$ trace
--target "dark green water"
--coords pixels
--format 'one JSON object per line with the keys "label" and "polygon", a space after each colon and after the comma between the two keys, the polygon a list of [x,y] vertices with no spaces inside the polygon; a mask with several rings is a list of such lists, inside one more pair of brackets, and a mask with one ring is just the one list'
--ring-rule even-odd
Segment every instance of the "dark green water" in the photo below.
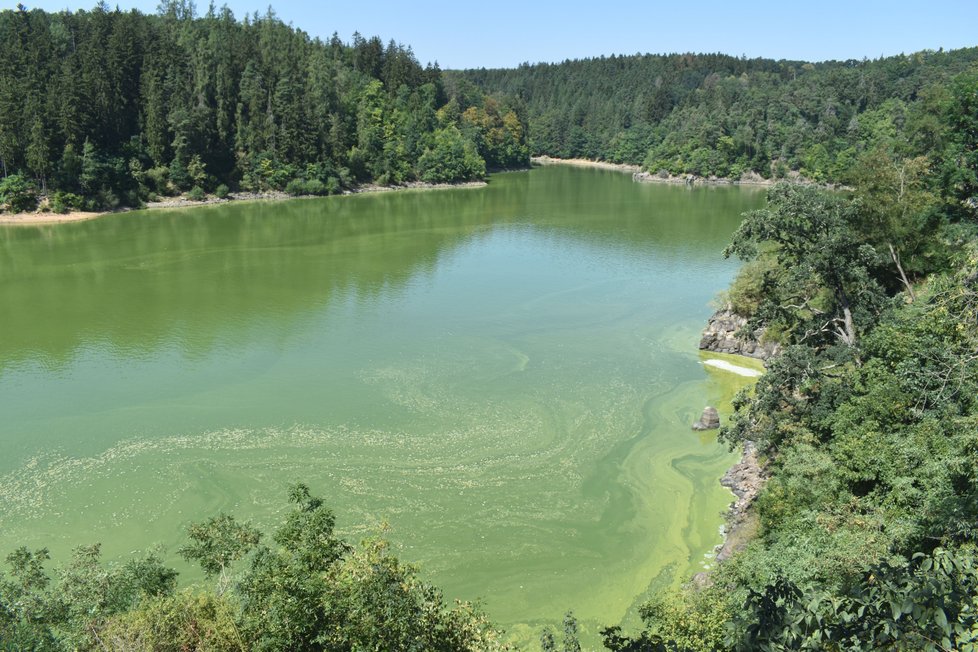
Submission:
{"label": "dark green water", "polygon": [[743,379],[703,368],[695,346],[712,297],[728,283],[736,267],[719,255],[743,212],[761,205],[763,193],[731,188],[694,189],[638,184],[616,172],[552,167],[494,176],[487,188],[385,194],[130,213],[69,225],[0,228],[0,548],[49,546],[58,561],[74,546],[99,540],[110,558],[162,542],[173,562],[186,523],[226,510],[268,526],[280,518],[288,484],[303,480],[335,507],[342,532],[353,540],[389,525],[401,557],[422,563],[424,574],[454,597],[483,600],[491,616],[524,641],[571,606],[590,630],[620,621],[652,586],[673,585],[704,564],[731,496],[715,482],[732,459],[712,438],[688,430],[704,405],[724,402]]}

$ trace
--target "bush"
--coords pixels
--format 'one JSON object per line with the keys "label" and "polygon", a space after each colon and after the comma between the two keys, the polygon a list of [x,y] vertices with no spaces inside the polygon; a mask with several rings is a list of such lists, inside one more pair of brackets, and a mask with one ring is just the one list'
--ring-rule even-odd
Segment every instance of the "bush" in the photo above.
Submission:
{"label": "bush", "polygon": [[240,638],[230,617],[234,605],[225,598],[217,595],[184,592],[177,594],[140,602],[136,608],[111,618],[100,633],[100,637],[113,649],[123,650],[148,649],[160,652],[180,652],[184,650],[210,650],[216,652],[241,650]]}
{"label": "bush", "polygon": [[29,211],[36,208],[38,199],[36,190],[31,182],[21,174],[13,174],[0,180],[0,209],[6,209],[13,213]]}
{"label": "bush", "polygon": [[160,194],[167,194],[169,189],[169,169],[165,166],[156,166],[145,171],[144,178],[150,191],[154,191]]}
{"label": "bush", "polygon": [[216,188],[214,193],[217,198],[223,199],[227,198],[230,193],[229,187],[225,184],[220,184]]}
{"label": "bush", "polygon": [[[310,195],[320,196],[330,194],[329,186],[318,179],[312,179],[308,180],[302,179],[292,179],[286,186],[285,193],[295,196]],[[337,188],[339,183],[336,183]]]}
{"label": "bush", "polygon": [[196,201],[203,201],[206,197],[204,190],[199,186],[195,186],[187,193],[187,197],[191,200]]}
{"label": "bush", "polygon": [[83,210],[85,206],[84,198],[76,194],[59,191],[53,194],[50,199],[51,210],[56,213],[63,214],[76,210]]}
{"label": "bush", "polygon": [[305,194],[305,181],[301,179],[294,179],[289,181],[285,188],[286,193],[293,196],[299,196]]}
{"label": "bush", "polygon": [[745,264],[740,270],[728,289],[727,298],[734,312],[744,317],[749,318],[753,316],[764,298],[765,286],[765,279],[768,275],[777,273],[777,261],[775,255],[763,255]]}
{"label": "bush", "polygon": [[306,182],[305,187],[305,194],[321,196],[322,195],[328,194],[326,187],[319,179],[313,179]]}

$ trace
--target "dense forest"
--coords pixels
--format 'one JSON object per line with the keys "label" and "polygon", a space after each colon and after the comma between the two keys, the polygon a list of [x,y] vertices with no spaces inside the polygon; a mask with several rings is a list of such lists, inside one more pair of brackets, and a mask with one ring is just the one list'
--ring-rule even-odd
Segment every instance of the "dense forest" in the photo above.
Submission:
{"label": "dense forest", "polygon": [[[978,50],[928,52],[873,61],[812,64],[703,55],[616,57],[498,71],[445,72],[419,66],[407,47],[354,36],[353,44],[313,39],[268,15],[237,21],[224,9],[196,18],[184,4],[170,3],[156,17],[108,10],[53,14],[23,10],[0,12],[0,203],[15,211],[30,208],[42,192],[54,210],[76,202],[89,208],[138,203],[155,194],[239,188],[325,194],[356,183],[479,178],[489,168],[525,164],[528,145],[534,153],[642,162],[649,170],[736,177],[744,173],[845,182],[844,193],[784,182],[770,189],[767,208],[747,214],[724,254],[745,262],[724,300],[783,348],[754,388],[736,398],[736,412],[719,437],[733,448],[752,442],[760,453],[768,479],[752,510],[750,543],[701,584],[658,596],[642,608],[643,631],[604,630],[605,647],[618,652],[746,650],[978,650]],[[271,538],[226,514],[190,526],[182,554],[215,580],[211,589],[176,590],[176,574],[156,554],[106,566],[96,546],[83,547],[51,577],[47,550],[14,550],[0,579],[0,647],[36,650],[469,650],[502,649],[501,634],[471,605],[450,605],[376,539],[354,546],[333,535],[334,514],[300,484],[289,495],[293,508]],[[549,630],[540,639],[545,650],[579,650],[573,616],[567,616],[561,645]]]}
{"label": "dense forest", "polygon": [[524,101],[528,113],[531,154],[567,158],[577,157],[643,165],[649,172],[737,178],[750,171],[767,178],[781,178],[794,171],[816,181],[846,182],[855,159],[864,151],[881,144],[906,157],[941,147],[940,108],[947,98],[947,81],[978,61],[978,48],[949,51],[930,51],[866,61],[812,63],[739,58],[718,54],[688,54],[613,56],[551,64],[525,64],[513,70],[471,70],[446,73],[447,85],[461,96],[485,92],[504,93]]}
{"label": "dense forest", "polygon": [[33,209],[41,192],[51,210],[108,209],[184,192],[200,199],[205,193],[278,190],[296,194],[331,194],[364,182],[399,184],[409,181],[444,182],[484,178],[487,169],[528,166],[525,124],[506,98],[476,94],[460,100],[447,97],[438,66],[421,67],[408,47],[358,35],[347,45],[335,35],[326,42],[282,23],[271,11],[237,20],[226,7],[197,17],[192,1],[170,0],[154,15],[109,10],[103,2],[90,11],[51,13],[23,8],[0,13],[0,207],[14,212]]}

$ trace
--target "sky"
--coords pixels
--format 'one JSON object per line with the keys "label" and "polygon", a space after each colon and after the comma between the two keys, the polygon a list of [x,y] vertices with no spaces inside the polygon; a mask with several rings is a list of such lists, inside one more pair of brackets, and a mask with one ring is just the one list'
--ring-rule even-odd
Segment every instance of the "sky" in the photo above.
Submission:
{"label": "sky", "polygon": [[[280,19],[314,36],[327,38],[335,32],[347,43],[356,30],[368,37],[376,35],[411,47],[421,64],[437,61],[443,69],[513,67],[525,62],[551,62],[615,54],[694,52],[717,52],[737,56],[814,61],[875,58],[928,49],[978,47],[978,0],[879,1],[875,0],[752,1],[608,0],[491,0],[473,3],[462,0],[324,0],[317,2],[278,0],[271,3]],[[73,0],[21,0],[25,6],[49,11],[91,9],[96,3]],[[226,0],[238,19],[257,10],[264,15],[269,0]],[[159,0],[107,0],[110,7],[154,13]],[[198,12],[206,12],[208,0],[197,0]],[[17,3],[3,0],[3,6],[13,8]]]}

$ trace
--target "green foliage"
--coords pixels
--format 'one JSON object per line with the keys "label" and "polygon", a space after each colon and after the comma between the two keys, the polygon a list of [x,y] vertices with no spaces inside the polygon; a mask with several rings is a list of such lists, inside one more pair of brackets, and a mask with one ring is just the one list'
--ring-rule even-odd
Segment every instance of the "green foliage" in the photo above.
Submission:
{"label": "green foliage", "polygon": [[773,255],[768,255],[762,251],[753,259],[741,266],[724,296],[725,302],[729,304],[734,313],[747,318],[754,317],[765,297],[765,287],[764,280],[777,272],[777,258]]}
{"label": "green foliage", "polygon": [[[966,77],[961,80],[953,109],[943,91],[954,76],[967,71],[978,59],[978,49],[950,51],[924,52],[875,60],[826,62],[816,64],[704,54],[612,56],[550,64],[524,65],[512,70],[474,70],[446,73],[446,90],[459,98],[462,110],[474,103],[472,96],[500,93],[522,100],[516,114],[528,115],[531,153],[568,158],[581,157],[644,165],[648,171],[736,178],[748,171],[779,180],[796,171],[817,181],[844,182],[856,156],[881,144],[894,147],[901,159],[943,153],[942,112],[970,117]],[[961,189],[959,203],[966,198],[967,175],[957,163],[968,147],[948,151],[947,186]]]}
{"label": "green foliage", "polygon": [[212,652],[242,652],[246,649],[233,621],[234,605],[225,597],[212,594],[184,591],[179,593],[153,600],[144,601],[136,608],[111,617],[101,629],[98,635],[106,648],[114,650],[151,650],[155,652],[184,652],[188,650],[198,650]]}
{"label": "green foliage", "polygon": [[512,109],[506,110],[493,98],[485,97],[481,106],[472,106],[466,109],[461,116],[460,129],[475,142],[479,154],[489,168],[517,168],[526,167],[529,163],[529,152],[525,137],[525,130],[520,120]]}
{"label": "green foliage", "polygon": [[26,212],[34,209],[37,205],[37,193],[32,183],[22,175],[15,174],[0,179],[0,210],[6,210],[13,213]]}
{"label": "green foliage", "polygon": [[581,652],[581,647],[578,635],[578,625],[572,611],[568,611],[565,615],[563,621],[563,652]]}
{"label": "green foliage", "polygon": [[195,187],[202,187],[207,179],[206,165],[201,159],[200,154],[194,154],[189,162],[187,166],[187,175]]}
{"label": "green foliage", "polygon": [[[435,129],[462,125],[461,110],[440,112],[447,102],[441,72],[436,66],[421,67],[408,46],[355,36],[352,44],[317,39],[278,20],[272,12],[238,21],[229,9],[214,10],[201,17],[191,10],[167,11],[151,16],[104,7],[91,12],[0,11],[0,176],[20,174],[36,178],[40,187],[82,195],[88,208],[110,209],[120,205],[136,205],[150,194],[172,195],[198,187],[206,191],[220,185],[254,191],[284,190],[292,180],[302,180],[301,194],[333,194],[357,181],[400,184],[417,179],[419,158],[432,147]],[[475,125],[465,138],[492,151],[495,166],[526,165],[526,121],[518,104],[502,98],[485,104],[485,124]],[[436,166],[429,151],[426,168]]]}
{"label": "green foliage", "polygon": [[557,644],[552,630],[549,626],[544,628],[541,633],[540,642],[542,652],[557,652]]}
{"label": "green foliage", "polygon": [[216,188],[214,192],[215,196],[220,199],[225,199],[229,196],[230,192],[229,187],[225,184],[219,184]]}
{"label": "green foliage", "polygon": [[204,190],[199,186],[195,186],[187,192],[187,196],[189,200],[196,201],[202,201],[206,199],[206,194]]}
{"label": "green foliage", "polygon": [[949,99],[944,110],[944,121],[949,126],[948,143],[942,157],[941,180],[942,189],[952,215],[973,220],[978,219],[978,68],[954,78]]}
{"label": "green foliage", "polygon": [[294,179],[286,185],[285,192],[293,196],[312,195],[319,196],[337,193],[339,189],[339,184],[335,177],[329,177],[327,184],[316,178],[308,180],[304,179]]}
{"label": "green foliage", "polygon": [[862,650],[909,649],[930,651],[974,648],[978,643],[978,569],[972,552],[963,550],[953,553],[938,548],[932,555],[916,554],[909,567],[884,565],[870,569],[855,583],[838,594],[812,589],[803,590],[782,577],[760,591],[751,590],[743,608],[749,625],[734,646],[735,650],[830,649]]}
{"label": "green foliage", "polygon": [[47,650],[55,648],[55,640],[49,627],[58,618],[57,605],[51,603],[48,591],[50,580],[42,568],[49,557],[47,549],[31,551],[23,547],[6,556],[6,562],[10,569],[8,576],[0,578],[0,644],[4,649],[15,650],[26,649]]}
{"label": "green foliage", "polygon": [[479,155],[474,144],[469,140],[465,139],[462,134],[454,125],[435,131],[433,146],[424,151],[418,162],[418,177],[427,182],[440,183],[484,178],[486,171],[486,163]]}
{"label": "green foliage", "polygon": [[233,516],[223,513],[204,522],[191,524],[187,531],[191,543],[180,548],[179,553],[186,561],[197,562],[208,577],[223,573],[228,567],[258,545],[261,537],[260,532],[249,525],[237,523]]}
{"label": "green foliage", "polygon": [[[927,121],[928,112],[951,96],[934,91],[919,112],[904,102],[885,102],[849,126],[860,134],[847,177],[855,187],[851,197],[827,195],[811,188],[778,186],[771,192],[768,209],[748,214],[726,252],[748,260],[728,296],[757,325],[781,331],[789,342],[752,389],[734,399],[735,414],[719,437],[734,446],[755,441],[770,475],[753,507],[760,531],[749,546],[714,572],[716,602],[703,612],[695,605],[701,594],[686,589],[677,601],[664,597],[646,607],[646,628],[636,637],[625,637],[615,628],[605,631],[605,645],[613,650],[732,649],[932,650],[977,649],[975,545],[978,541],[978,269],[976,230],[961,219],[968,200],[948,190],[946,171],[913,151],[899,130],[907,111],[925,133],[919,137],[937,147],[952,134]],[[725,638],[697,638],[710,629],[711,616],[725,620]],[[933,189],[940,188],[948,201],[943,214]]]}
{"label": "green foliage", "polygon": [[853,203],[809,186],[779,184],[768,193],[768,208],[748,213],[724,252],[725,256],[735,255],[746,261],[754,260],[759,254],[761,245],[770,244],[778,265],[763,271],[764,299],[760,302],[751,321],[755,323],[766,322],[776,324],[796,342],[820,342],[834,338],[850,347],[855,344],[859,333],[871,325],[885,296],[873,273],[881,259],[871,245],[853,246],[860,240],[854,228],[856,207]]}
{"label": "green foliage", "polygon": [[690,652],[709,652],[724,648],[727,628],[726,624],[731,618],[726,592],[714,586],[695,591],[691,590],[671,593],[657,597],[642,606],[640,613],[649,634],[657,636],[666,641],[670,641],[676,648]]}
{"label": "green foliage", "polygon": [[[48,551],[21,548],[7,557],[9,572],[0,577],[0,649],[33,650],[297,650],[372,650],[454,652],[507,650],[486,617],[466,602],[447,607],[440,591],[420,579],[416,568],[398,561],[384,540],[372,539],[353,547],[334,535],[335,517],[322,501],[301,484],[289,491],[293,508],[271,538],[273,546],[260,545],[258,531],[223,514],[187,528],[191,541],[179,551],[186,559],[200,563],[207,575],[223,574],[221,592],[174,592],[176,572],[163,566],[155,554],[104,567],[98,545],[79,548],[52,584],[43,567],[48,560]],[[254,549],[254,553],[233,584],[225,575],[228,567]]]}
{"label": "green foliage", "polygon": [[726,649],[727,623],[732,618],[727,592],[716,587],[708,587],[701,590],[687,589],[658,596],[642,606],[640,612],[645,628],[638,637],[624,637],[618,627],[607,628],[602,632],[605,647],[615,652],[665,652],[669,651],[698,652],[710,652]]}
{"label": "green foliage", "polygon": [[416,568],[402,564],[391,554],[385,541],[369,540],[359,547],[353,547],[334,536],[335,517],[319,497],[312,496],[307,486],[299,484],[289,492],[294,508],[272,538],[277,547],[259,547],[236,592],[241,601],[240,629],[251,650],[306,649],[353,650],[372,649],[409,650],[441,650],[500,649],[498,641],[488,622],[467,604],[446,610],[440,592],[418,579]]}
{"label": "green foliage", "polygon": [[[934,231],[937,222],[936,197],[930,188],[930,160],[923,156],[899,159],[881,145],[859,157],[850,177],[856,188],[855,195],[859,203],[858,213],[860,222],[858,228],[868,242],[881,252],[887,252],[895,269],[891,279],[899,279],[910,298],[915,298],[910,278],[932,271],[937,259],[930,247],[933,240],[927,236]],[[891,281],[887,285],[893,287],[895,282]]]}
{"label": "green foliage", "polygon": [[23,547],[6,557],[10,572],[0,579],[0,647],[13,650],[32,649],[38,650],[93,649],[98,645],[99,631],[112,616],[131,610],[145,600],[161,598],[173,594],[177,573],[165,566],[154,552],[143,558],[133,558],[118,566],[106,568],[102,565],[100,547],[96,545],[77,548],[70,563],[60,571],[57,582],[53,584],[42,567],[49,557],[46,549],[32,552]]}

